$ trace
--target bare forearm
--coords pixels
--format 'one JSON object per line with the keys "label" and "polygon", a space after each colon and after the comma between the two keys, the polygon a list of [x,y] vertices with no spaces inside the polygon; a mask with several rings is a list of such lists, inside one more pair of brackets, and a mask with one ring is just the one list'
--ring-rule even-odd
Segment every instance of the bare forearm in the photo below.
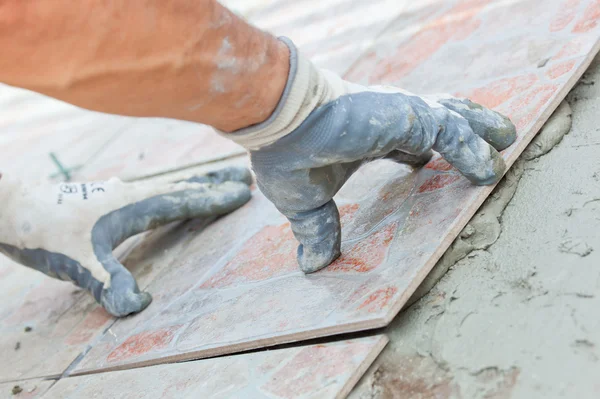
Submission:
{"label": "bare forearm", "polygon": [[214,0],[87,1],[43,0],[36,1],[11,0],[0,2],[0,45],[4,53],[0,60],[0,81],[39,92],[88,109],[104,112],[136,116],[166,117],[205,123],[229,132],[265,120],[274,109],[284,88],[288,72],[288,48],[273,37],[247,24]]}

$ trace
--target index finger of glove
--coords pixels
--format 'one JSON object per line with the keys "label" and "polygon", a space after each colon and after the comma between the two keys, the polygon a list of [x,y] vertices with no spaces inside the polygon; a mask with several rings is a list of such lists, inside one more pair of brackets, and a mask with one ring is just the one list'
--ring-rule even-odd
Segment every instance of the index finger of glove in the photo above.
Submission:
{"label": "index finger of glove", "polygon": [[506,166],[502,157],[493,147],[480,137],[474,133],[467,120],[456,114],[452,113],[448,113],[445,118],[445,122],[440,125],[440,130],[436,139],[433,149],[437,151],[451,164],[455,167],[474,184],[479,185],[491,185],[497,183],[502,177],[506,169]]}
{"label": "index finger of glove", "polygon": [[490,144],[499,152],[507,148],[515,142],[517,136],[515,127],[509,118],[497,112],[482,106],[467,99],[460,99],[449,96],[443,96],[436,99],[437,102],[452,111],[455,112],[467,120],[473,132]]}

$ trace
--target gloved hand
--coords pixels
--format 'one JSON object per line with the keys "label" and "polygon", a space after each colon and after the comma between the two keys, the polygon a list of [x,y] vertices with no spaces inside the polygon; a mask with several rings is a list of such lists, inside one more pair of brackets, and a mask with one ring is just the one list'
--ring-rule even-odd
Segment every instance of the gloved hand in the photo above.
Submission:
{"label": "gloved hand", "polygon": [[319,70],[299,54],[289,39],[281,38],[290,48],[290,71],[287,84],[279,104],[271,117],[263,123],[231,133],[219,133],[248,148],[259,188],[289,220],[296,239],[300,242],[297,255],[300,268],[307,273],[314,272],[328,265],[340,255],[341,233],[338,210],[332,198],[353,173],[364,163],[382,157],[417,166],[424,164],[430,159],[433,150],[438,152],[472,182],[478,185],[492,185],[502,177],[506,167],[501,155],[497,152],[511,145],[516,138],[515,128],[508,118],[469,101],[445,96],[433,98],[419,97],[392,87],[367,87],[347,82],[329,71]]}
{"label": "gloved hand", "polygon": [[138,233],[175,221],[200,217],[213,217],[231,212],[247,202],[251,195],[248,185],[253,181],[250,172],[244,168],[227,168],[207,175],[172,184],[154,184],[146,182],[124,183],[117,179],[112,179],[105,182],[28,186],[0,174],[0,251],[18,262],[56,278],[70,281],[90,292],[96,300],[111,314],[118,317],[141,311],[151,302],[151,294],[140,291],[133,276],[112,254],[112,250],[126,239]]}

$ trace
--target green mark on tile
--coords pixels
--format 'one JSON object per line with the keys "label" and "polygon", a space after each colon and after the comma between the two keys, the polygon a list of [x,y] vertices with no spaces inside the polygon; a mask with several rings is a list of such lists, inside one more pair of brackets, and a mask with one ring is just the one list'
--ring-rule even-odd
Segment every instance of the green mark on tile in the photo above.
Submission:
{"label": "green mark on tile", "polygon": [[67,182],[71,181],[72,173],[77,171],[81,168],[81,164],[70,168],[64,166],[59,160],[55,153],[51,152],[49,155],[54,164],[58,168],[58,172],[51,174],[50,177],[52,179],[62,176],[63,180]]}

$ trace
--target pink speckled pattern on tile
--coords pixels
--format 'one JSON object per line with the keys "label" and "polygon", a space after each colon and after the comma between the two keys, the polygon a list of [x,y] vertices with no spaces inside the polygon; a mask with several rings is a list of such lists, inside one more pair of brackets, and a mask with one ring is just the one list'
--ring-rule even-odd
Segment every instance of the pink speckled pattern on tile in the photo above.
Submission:
{"label": "pink speckled pattern on tile", "polygon": [[160,365],[147,368],[120,371],[76,377],[65,378],[56,383],[44,397],[49,399],[56,398],[137,398],[141,399],[164,398],[266,398],[293,399],[342,398],[348,394],[353,386],[383,348],[388,340],[382,335],[330,343],[289,348],[175,364]]}
{"label": "pink speckled pattern on tile", "polygon": [[[303,275],[295,265],[295,241],[284,218],[257,190],[249,204],[200,231],[182,231],[178,251],[139,256],[137,261],[160,266],[148,288],[155,300],[144,313],[116,322],[75,368],[75,374],[211,356],[321,336],[385,326],[394,317],[492,189],[473,186],[437,155],[426,167],[417,171],[386,161],[377,161],[359,170],[336,197],[343,218],[343,255],[327,268],[313,275]],[[503,153],[508,165],[514,161],[583,72],[598,49],[597,0],[510,1],[490,0],[428,0],[420,2],[403,2],[395,8],[386,3],[389,24],[375,36],[365,37],[370,46],[347,71],[346,78],[359,82],[395,84],[417,93],[448,92],[467,96],[510,115],[518,127],[519,141]],[[310,34],[310,15],[321,13],[316,23],[333,23],[333,10],[343,9],[350,13],[369,5],[357,0],[326,2],[282,0],[259,4],[249,12],[249,19],[286,27],[286,21]],[[371,23],[355,17],[346,23],[360,27]],[[323,45],[323,58],[330,48]],[[322,38],[306,37],[307,42]]]}

